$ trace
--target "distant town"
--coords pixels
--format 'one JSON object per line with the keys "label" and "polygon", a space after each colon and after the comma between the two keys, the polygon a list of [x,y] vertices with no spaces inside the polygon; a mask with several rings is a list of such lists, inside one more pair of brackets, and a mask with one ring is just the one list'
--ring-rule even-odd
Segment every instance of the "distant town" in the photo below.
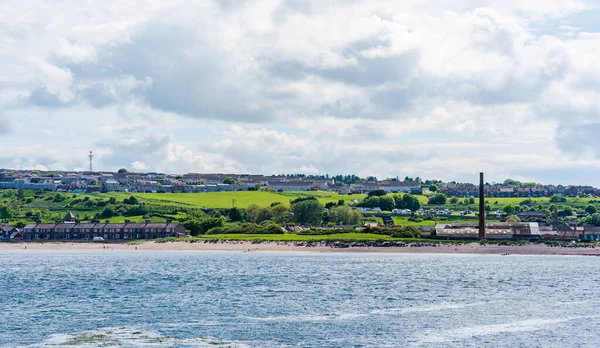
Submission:
{"label": "distant town", "polygon": [[[0,187],[5,202],[0,205],[0,239],[13,241],[24,240],[122,240],[216,236],[255,234],[338,235],[342,238],[351,237],[350,231],[364,233],[363,237],[378,240],[384,235],[395,238],[478,239],[478,231],[485,231],[485,239],[600,241],[600,215],[598,209],[600,190],[591,186],[567,185],[544,185],[507,179],[501,183],[484,183],[482,176],[480,185],[405,177],[380,180],[373,177],[292,174],[288,175],[214,174],[190,173],[185,174],[133,173],[123,168],[116,172],[15,170],[0,169]],[[211,208],[203,205],[211,197],[226,196],[230,198]],[[235,195],[205,194],[188,196],[187,193],[210,193],[235,191]],[[475,221],[483,213],[488,222],[478,225]],[[488,199],[476,206],[481,190]],[[239,208],[235,200],[252,196]],[[193,199],[182,206],[184,197]]]}
{"label": "distant town", "polygon": [[[397,178],[378,180],[374,177],[360,178],[354,175],[342,176],[286,175],[216,174],[189,173],[177,175],[152,172],[146,173],[133,173],[122,169],[117,172],[106,172],[48,171],[0,169],[0,189],[16,189],[82,193],[109,192],[154,193],[184,193],[267,190],[276,192],[293,191],[313,191],[320,190],[343,194],[366,193],[380,189],[388,193],[402,193],[421,194],[433,185],[435,190],[450,197],[478,197],[478,186],[470,183],[443,182],[436,180],[426,180],[407,178],[401,180]],[[550,197],[554,195],[596,197],[600,197],[600,189],[591,186],[569,185],[544,185],[533,183],[520,183],[510,179],[502,183],[485,184],[485,197]]]}

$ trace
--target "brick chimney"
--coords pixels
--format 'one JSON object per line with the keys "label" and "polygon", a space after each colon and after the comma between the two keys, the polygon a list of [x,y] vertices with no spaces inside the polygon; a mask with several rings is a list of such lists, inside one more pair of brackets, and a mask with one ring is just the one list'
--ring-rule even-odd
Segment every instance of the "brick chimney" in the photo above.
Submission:
{"label": "brick chimney", "polygon": [[484,174],[482,171],[480,174],[479,198],[479,233],[478,237],[481,239],[485,239],[486,237],[485,224],[485,206],[484,183]]}

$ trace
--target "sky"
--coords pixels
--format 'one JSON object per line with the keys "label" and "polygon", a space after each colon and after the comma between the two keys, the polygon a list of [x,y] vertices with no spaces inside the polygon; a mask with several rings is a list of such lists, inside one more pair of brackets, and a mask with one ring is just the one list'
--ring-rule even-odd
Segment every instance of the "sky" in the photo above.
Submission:
{"label": "sky", "polygon": [[417,177],[448,181],[477,182],[481,170],[489,183],[509,178],[552,184],[584,184],[600,186],[600,14],[600,2],[581,0],[415,0],[395,1],[323,0],[85,1],[29,1],[5,0],[0,3],[0,168],[54,170],[86,170],[89,150],[94,150],[94,170],[114,171],[123,167],[133,171],[276,174],[294,173],[391,177]]}

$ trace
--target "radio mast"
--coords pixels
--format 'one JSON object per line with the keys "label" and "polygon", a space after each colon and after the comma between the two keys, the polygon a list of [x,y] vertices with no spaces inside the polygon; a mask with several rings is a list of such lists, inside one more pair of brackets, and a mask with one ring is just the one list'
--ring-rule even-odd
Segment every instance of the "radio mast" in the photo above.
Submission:
{"label": "radio mast", "polygon": [[93,152],[91,151],[89,151],[89,171],[92,172],[93,170]]}

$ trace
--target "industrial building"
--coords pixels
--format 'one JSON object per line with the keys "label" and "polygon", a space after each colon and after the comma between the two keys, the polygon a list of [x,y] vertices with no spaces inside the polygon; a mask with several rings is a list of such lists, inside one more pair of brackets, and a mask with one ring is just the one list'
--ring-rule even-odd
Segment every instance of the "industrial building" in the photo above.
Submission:
{"label": "industrial building", "polygon": [[[540,239],[541,235],[538,223],[534,222],[520,222],[518,223],[506,222],[485,223],[486,239]],[[479,225],[475,223],[454,223],[450,224],[437,224],[432,231],[432,235],[439,238],[456,239],[474,239],[479,238]]]}

